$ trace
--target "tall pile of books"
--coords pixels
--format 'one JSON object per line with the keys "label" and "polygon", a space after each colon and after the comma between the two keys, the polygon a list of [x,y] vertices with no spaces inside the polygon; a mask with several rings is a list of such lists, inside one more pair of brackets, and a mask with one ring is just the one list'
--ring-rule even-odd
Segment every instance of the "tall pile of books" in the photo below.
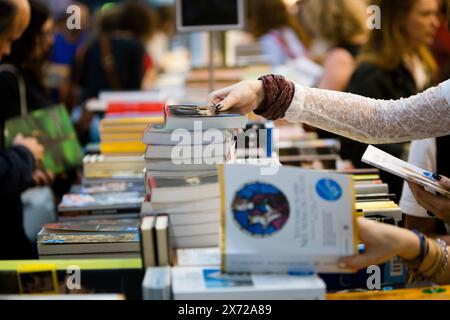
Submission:
{"label": "tall pile of books", "polygon": [[219,242],[220,218],[220,192],[216,165],[235,159],[235,153],[234,130],[245,128],[248,119],[244,116],[227,114],[216,114],[208,108],[193,106],[167,106],[165,113],[165,126],[149,125],[145,131],[143,142],[147,145],[145,158],[146,163],[145,184],[147,195],[147,201],[142,204],[142,215],[168,214],[170,218],[172,246],[176,248],[189,248],[218,246]]}

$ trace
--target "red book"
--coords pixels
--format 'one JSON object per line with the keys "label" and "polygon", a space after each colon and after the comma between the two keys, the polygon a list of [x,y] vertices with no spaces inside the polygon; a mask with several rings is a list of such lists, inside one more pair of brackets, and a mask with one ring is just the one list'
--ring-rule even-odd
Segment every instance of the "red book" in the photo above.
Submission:
{"label": "red book", "polygon": [[164,111],[165,103],[161,102],[110,102],[107,109],[107,114],[110,115],[133,114],[141,114],[158,113],[162,114]]}

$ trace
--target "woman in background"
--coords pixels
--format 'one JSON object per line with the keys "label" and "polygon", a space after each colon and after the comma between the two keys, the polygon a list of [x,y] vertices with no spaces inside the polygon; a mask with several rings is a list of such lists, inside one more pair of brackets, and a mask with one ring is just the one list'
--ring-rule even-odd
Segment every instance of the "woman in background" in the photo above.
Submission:
{"label": "woman in background", "polygon": [[90,142],[99,142],[98,126],[99,118],[82,107],[88,99],[97,97],[103,91],[125,91],[140,90],[146,73],[153,69],[153,63],[146,51],[145,46],[154,31],[152,14],[148,5],[138,2],[126,2],[118,4],[99,13],[97,29],[97,34],[83,47],[77,52],[76,61],[73,73],[72,98],[72,106],[78,106],[73,112],[73,118],[80,142],[84,145]]}
{"label": "woman in background", "polygon": [[349,81],[356,67],[356,57],[361,47],[366,43],[368,36],[368,30],[366,24],[366,6],[363,0],[303,0],[300,6],[300,16],[302,23],[312,36],[315,42],[325,44],[327,49],[323,59],[324,74],[317,85],[318,88],[340,91],[345,91]]}
{"label": "woman in background", "polygon": [[[24,82],[26,93],[26,105],[29,109],[25,112],[31,112],[38,109],[50,106],[52,103],[46,87],[44,83],[44,67],[50,56],[53,43],[53,21],[49,8],[42,2],[38,0],[30,0],[29,3],[31,11],[30,23],[20,38],[16,40],[12,46],[10,54],[4,57],[2,61],[4,67],[13,68],[13,70],[7,69],[0,70],[0,95],[3,107],[1,113],[2,123],[10,118],[21,116],[21,98],[19,92],[18,79],[22,78]],[[50,185],[53,181],[53,174],[36,169],[32,177],[36,185]]]}
{"label": "woman in background", "polygon": [[[0,234],[0,260],[13,259],[29,259],[34,257],[35,251],[25,233],[23,225],[23,209],[20,195],[25,190],[33,185],[33,173],[35,169],[35,163],[42,160],[44,149],[35,138],[25,138],[19,135],[14,140],[11,148],[6,149],[4,145],[4,124],[6,117],[5,113],[9,113],[9,106],[2,103],[0,107],[0,201],[2,208],[2,222],[5,227]],[[19,39],[30,23],[30,6],[27,0],[0,0],[0,43],[0,62],[4,55],[10,54],[12,43]],[[3,93],[0,93],[0,99],[3,99]]]}
{"label": "woman in background", "polygon": [[[437,69],[436,63],[428,48],[433,43],[436,32],[440,25],[439,17],[440,9],[439,0],[407,0],[399,1],[377,0],[372,3],[379,6],[382,12],[381,21],[382,28],[372,30],[367,44],[362,50],[358,60],[358,66],[353,75],[348,86],[348,92],[357,94],[372,98],[387,100],[405,98],[416,94],[429,87]],[[367,145],[349,141],[342,146],[344,155],[348,156],[357,167],[367,167],[360,161]],[[402,191],[403,180],[388,173],[382,173],[381,177],[390,187],[390,191],[400,198]],[[389,144],[377,146],[381,149],[399,158],[404,158],[404,144]]]}
{"label": "woman in background", "polygon": [[282,0],[248,0],[248,30],[255,38],[259,39],[261,45],[262,51],[268,58],[273,67],[284,65],[291,60],[304,56],[309,48],[311,41],[306,33],[295,19],[289,13],[286,6]]}

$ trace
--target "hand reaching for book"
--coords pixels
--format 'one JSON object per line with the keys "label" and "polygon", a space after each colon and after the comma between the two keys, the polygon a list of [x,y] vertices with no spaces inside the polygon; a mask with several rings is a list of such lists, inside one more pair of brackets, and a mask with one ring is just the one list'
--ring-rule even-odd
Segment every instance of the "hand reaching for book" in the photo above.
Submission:
{"label": "hand reaching for book", "polygon": [[264,90],[262,81],[243,81],[235,85],[211,93],[208,98],[208,104],[215,107],[219,111],[235,110],[241,114],[247,114],[255,110],[264,100]]}
{"label": "hand reaching for book", "polygon": [[22,146],[26,148],[32,153],[34,157],[37,162],[42,160],[44,156],[44,147],[39,143],[37,139],[30,137],[25,137],[21,134],[19,134],[14,138],[13,142],[13,146]]}
{"label": "hand reaching for book", "polygon": [[[446,223],[450,223],[450,199],[438,195],[434,195],[426,190],[422,187],[412,182],[408,182],[410,188],[418,204],[428,211],[432,213],[441,220]],[[450,189],[450,180],[445,177],[441,177],[439,183],[445,188]]]}
{"label": "hand reaching for book", "polygon": [[411,231],[393,226],[372,221],[362,218],[357,218],[357,225],[361,242],[365,245],[365,253],[351,257],[345,257],[340,260],[339,267],[345,269],[360,270],[372,265],[379,265],[386,262],[391,258],[398,255],[406,260],[412,260],[418,257],[420,253],[420,242],[415,234]]}

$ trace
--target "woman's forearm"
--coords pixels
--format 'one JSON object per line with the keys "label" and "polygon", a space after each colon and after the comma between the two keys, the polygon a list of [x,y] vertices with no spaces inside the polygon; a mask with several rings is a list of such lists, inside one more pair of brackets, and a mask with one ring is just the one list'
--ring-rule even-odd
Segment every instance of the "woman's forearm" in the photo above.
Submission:
{"label": "woman's forearm", "polygon": [[347,93],[308,88],[295,84],[295,93],[291,104],[285,114],[286,119],[292,122],[302,122],[352,139],[371,144],[401,142],[445,135],[450,134],[450,80],[437,87],[432,88],[421,94],[405,99],[394,101],[386,101],[367,98]]}

